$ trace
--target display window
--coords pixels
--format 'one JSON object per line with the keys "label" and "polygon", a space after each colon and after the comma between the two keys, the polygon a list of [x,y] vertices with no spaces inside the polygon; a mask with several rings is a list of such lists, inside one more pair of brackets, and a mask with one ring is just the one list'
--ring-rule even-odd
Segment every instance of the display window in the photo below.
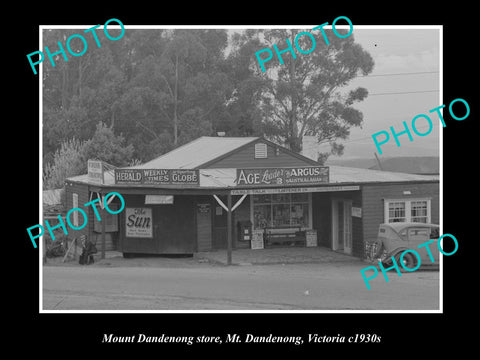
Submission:
{"label": "display window", "polygon": [[275,228],[286,228],[293,227],[310,228],[310,214],[311,196],[307,193],[294,194],[280,194],[252,195],[253,209],[253,219],[254,229]]}

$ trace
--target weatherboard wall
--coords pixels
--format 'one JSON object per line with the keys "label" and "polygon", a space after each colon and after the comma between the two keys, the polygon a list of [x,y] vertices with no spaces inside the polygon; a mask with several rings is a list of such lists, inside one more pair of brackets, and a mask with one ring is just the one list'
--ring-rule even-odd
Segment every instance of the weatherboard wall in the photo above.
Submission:
{"label": "weatherboard wall", "polygon": [[[105,251],[116,250],[118,246],[119,232],[112,225],[112,217],[117,217],[117,225],[119,221],[118,215],[109,214],[106,210],[102,212],[101,208],[97,206],[97,210],[101,219],[99,222],[91,205],[83,205],[97,198],[96,192],[93,192],[92,199],[90,199],[90,190],[89,185],[85,184],[67,181],[65,186],[66,208],[70,210],[77,207],[85,211],[87,218],[87,223],[81,230],[74,230],[68,226],[68,236],[71,240],[77,238],[78,242],[82,235],[87,236],[88,240],[96,244],[98,251],[101,251],[102,241],[102,235],[101,231],[102,221],[105,222]],[[114,199],[111,204],[111,209],[118,209],[120,205],[118,200]],[[74,205],[73,200],[73,194],[78,194],[78,204]],[[79,225],[82,224],[83,218],[79,213]],[[79,241],[78,246],[82,245]],[[71,220],[74,218],[71,215]]]}
{"label": "weatherboard wall", "polygon": [[[256,168],[279,167],[312,166],[318,166],[319,164],[312,160],[295,156],[296,155],[269,142],[261,141],[262,140],[250,143],[228,154],[202,166],[202,168]],[[255,158],[255,144],[260,142],[267,144],[267,158]]]}
{"label": "weatherboard wall", "polygon": [[[385,199],[411,199],[428,198],[431,202],[431,223],[439,224],[439,182],[418,183],[410,182],[412,183],[390,184],[382,184],[362,185],[362,214],[363,238],[365,242],[376,238],[378,233],[378,228],[380,224],[385,222],[384,205]],[[406,195],[404,192],[410,192]]]}
{"label": "weatherboard wall", "polygon": [[196,204],[193,196],[174,196],[174,204],[148,205],[145,204],[145,195],[126,195],[123,196],[125,201],[125,209],[130,208],[150,209],[152,218],[151,225],[152,237],[145,237],[127,236],[126,229],[128,219],[125,210],[120,214],[120,243],[119,250],[125,253],[164,254],[179,254],[194,253],[196,250],[196,231],[195,214]]}
{"label": "weatherboard wall", "polygon": [[[363,257],[364,252],[363,233],[363,225],[362,218],[352,216],[352,255],[358,257]],[[357,191],[352,194],[352,207],[362,208],[362,196],[361,191]]]}
{"label": "weatherboard wall", "polygon": [[[82,235],[86,235],[91,239],[93,230],[93,211],[90,206],[84,207],[85,203],[89,202],[89,193],[87,185],[70,182],[67,182],[65,188],[65,196],[67,213],[71,209],[78,207],[85,211],[87,215],[87,225],[79,230],[74,230],[68,226],[68,237],[71,239],[77,238],[78,240]],[[74,194],[78,194],[78,204],[74,204],[73,201]],[[82,216],[79,213],[79,222],[82,222],[83,220]]]}

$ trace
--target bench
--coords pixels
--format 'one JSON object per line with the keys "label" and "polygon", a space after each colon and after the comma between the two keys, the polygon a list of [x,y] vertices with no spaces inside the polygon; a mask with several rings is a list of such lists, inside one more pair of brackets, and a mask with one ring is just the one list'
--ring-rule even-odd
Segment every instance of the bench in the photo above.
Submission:
{"label": "bench", "polygon": [[289,227],[287,228],[264,228],[264,241],[265,247],[286,246],[306,246],[306,232],[300,227],[293,228]]}

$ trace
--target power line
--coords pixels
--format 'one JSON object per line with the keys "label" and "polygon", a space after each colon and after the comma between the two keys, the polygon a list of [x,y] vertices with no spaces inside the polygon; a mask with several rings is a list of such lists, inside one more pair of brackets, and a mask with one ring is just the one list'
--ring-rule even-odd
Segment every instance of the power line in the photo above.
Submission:
{"label": "power line", "polygon": [[399,73],[392,73],[382,74],[366,75],[358,76],[361,77],[373,77],[392,76],[396,76],[411,75],[424,74],[428,74],[439,73],[439,71],[427,71],[423,72],[417,72]]}
{"label": "power line", "polygon": [[[343,140],[343,142],[340,138],[339,141],[341,141],[341,144],[351,143],[352,142],[364,140],[370,140],[372,139],[372,135],[371,135],[363,137],[354,139]],[[322,144],[314,143],[316,144],[310,144],[310,146],[306,148],[309,149],[315,149],[322,145],[326,146],[327,145],[326,143]],[[419,126],[421,127],[416,127],[417,130],[423,130],[427,128],[427,126]]]}
{"label": "power line", "polygon": [[385,95],[391,95],[408,94],[425,93],[433,92],[437,92],[440,90],[424,90],[422,91],[417,91],[399,92],[394,92],[382,93],[378,93],[368,94],[368,96]]}

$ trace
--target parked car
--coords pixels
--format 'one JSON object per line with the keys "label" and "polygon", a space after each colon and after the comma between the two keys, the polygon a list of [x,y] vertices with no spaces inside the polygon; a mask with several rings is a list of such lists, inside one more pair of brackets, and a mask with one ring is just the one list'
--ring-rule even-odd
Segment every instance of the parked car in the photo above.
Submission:
{"label": "parked car", "polygon": [[[400,257],[403,251],[409,249],[415,250],[420,256],[421,264],[430,264],[432,263],[426,247],[418,248],[418,245],[422,244],[430,240],[439,238],[439,225],[429,223],[398,222],[394,223],[388,223],[380,224],[378,232],[377,239],[366,245],[366,257],[373,261],[380,261],[385,265],[392,265],[391,257],[393,257],[399,265],[400,263]],[[404,255],[402,259],[405,267],[410,268],[416,268],[418,259],[417,256],[409,252]],[[434,260],[438,265],[439,251],[435,242],[429,248]]]}

